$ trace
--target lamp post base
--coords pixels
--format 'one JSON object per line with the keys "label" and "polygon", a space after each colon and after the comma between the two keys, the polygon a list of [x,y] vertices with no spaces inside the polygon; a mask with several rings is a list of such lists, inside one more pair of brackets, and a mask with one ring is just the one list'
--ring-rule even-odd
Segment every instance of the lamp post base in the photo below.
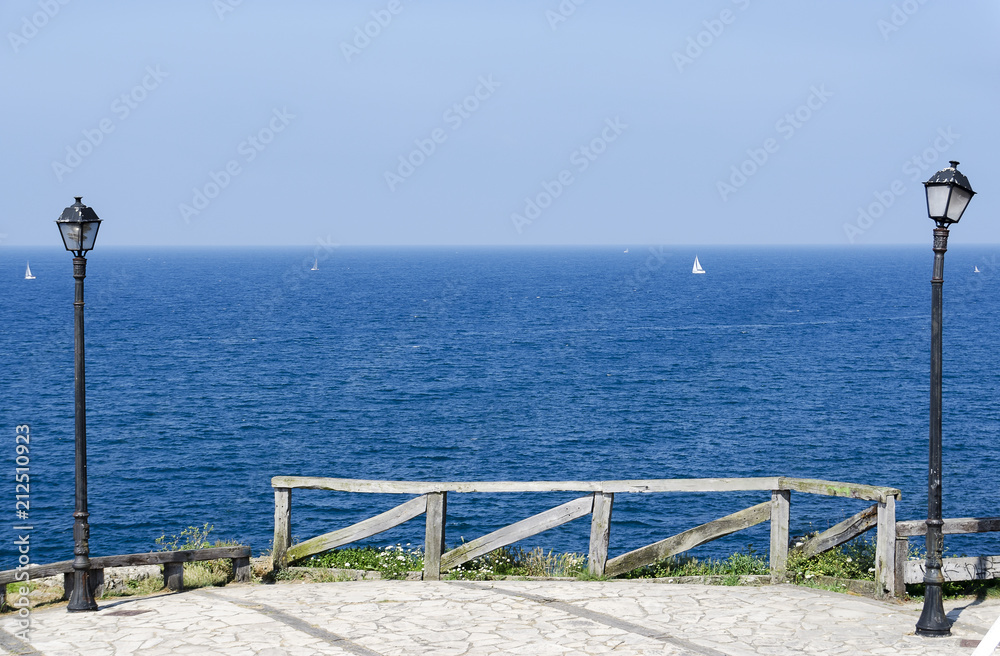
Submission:
{"label": "lamp post base", "polygon": [[67,612],[80,612],[97,611],[98,607],[90,588],[89,570],[81,569],[74,570],[74,581],[73,588],[67,608]]}
{"label": "lamp post base", "polygon": [[944,613],[941,585],[925,585],[925,596],[922,614],[916,625],[916,634],[929,637],[943,637],[950,636],[951,622]]}

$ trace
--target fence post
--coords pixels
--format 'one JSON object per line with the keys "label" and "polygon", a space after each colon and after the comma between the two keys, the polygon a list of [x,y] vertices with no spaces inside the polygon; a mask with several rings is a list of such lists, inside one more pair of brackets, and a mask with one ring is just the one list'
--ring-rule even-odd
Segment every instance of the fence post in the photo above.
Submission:
{"label": "fence post", "polygon": [[445,527],[447,496],[447,492],[432,492],[427,494],[426,521],[423,580],[440,580],[441,570],[441,556],[443,551],[445,539]]}
{"label": "fence post", "polygon": [[251,582],[252,578],[250,560],[250,556],[245,557],[233,558],[231,561],[233,569],[234,579],[237,582]]}
{"label": "fence post", "polygon": [[183,591],[183,562],[168,562],[163,564],[163,577],[165,587],[173,591]]}
{"label": "fence post", "polygon": [[788,546],[789,542],[790,490],[772,490],[770,522],[770,567],[772,583],[784,582],[787,566]]}
{"label": "fence post", "polygon": [[888,495],[878,503],[875,573],[877,595],[882,598],[894,595],[896,588],[896,565],[895,496]]}
{"label": "fence post", "polygon": [[895,542],[894,585],[894,593],[896,597],[901,597],[905,596],[905,564],[908,559],[909,553],[909,540],[905,537],[901,538],[897,537]]}
{"label": "fence post", "polygon": [[287,552],[291,545],[291,520],[290,516],[291,510],[291,488],[275,488],[275,515],[274,538],[272,553],[272,570],[284,569],[287,565]]}
{"label": "fence post", "polygon": [[599,577],[604,575],[607,560],[610,536],[610,523],[614,497],[613,493],[595,492],[594,497],[589,548],[589,572],[591,576]]}

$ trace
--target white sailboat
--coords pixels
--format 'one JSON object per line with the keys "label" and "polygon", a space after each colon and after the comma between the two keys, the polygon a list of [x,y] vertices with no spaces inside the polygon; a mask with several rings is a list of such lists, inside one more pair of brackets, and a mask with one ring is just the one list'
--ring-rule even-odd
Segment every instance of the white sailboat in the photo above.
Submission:
{"label": "white sailboat", "polygon": [[29,262],[26,266],[26,270],[25,277],[26,280],[32,280],[36,278],[31,272],[30,268],[30,264]]}
{"label": "white sailboat", "polygon": [[707,273],[701,266],[698,258],[696,254],[693,266],[692,273],[695,274],[702,274]]}
{"label": "white sailboat", "polygon": [[318,270],[318,258],[316,258],[314,262],[314,264],[311,270],[314,271]]}
{"label": "white sailboat", "polygon": [[981,273],[981,272],[978,268],[978,266],[975,266],[974,271],[974,273]]}

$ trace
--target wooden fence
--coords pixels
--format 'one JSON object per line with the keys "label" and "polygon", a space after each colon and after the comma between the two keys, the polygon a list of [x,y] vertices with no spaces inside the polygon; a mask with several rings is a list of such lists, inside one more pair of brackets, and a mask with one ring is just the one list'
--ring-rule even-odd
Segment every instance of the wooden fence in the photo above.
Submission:
{"label": "wooden fence", "polygon": [[[927,528],[925,520],[897,521],[895,547],[896,551],[895,564],[895,578],[894,593],[901,596],[905,591],[905,585],[922,583],[925,570],[925,560],[908,560],[909,537],[926,535]],[[968,581],[1000,578],[1000,556],[979,556],[981,557],[942,558],[942,571],[945,581]],[[965,534],[1000,531],[1000,516],[987,518],[966,518],[944,519],[942,528],[943,534]]]}
{"label": "wooden fence", "polygon": [[[167,551],[94,557],[90,558],[89,585],[94,596],[98,598],[104,589],[104,568],[144,565],[163,565],[164,586],[172,590],[178,591],[183,589],[183,563],[188,562],[227,559],[232,560],[235,581],[246,582],[251,581],[250,562],[251,550],[249,546],[233,546],[191,550]],[[13,569],[0,572],[0,606],[4,605],[7,584],[22,580],[26,571],[29,580],[64,574],[64,598],[69,599],[74,583],[73,560],[68,560],[44,565],[33,565],[20,569]]]}
{"label": "wooden fence", "polygon": [[[824,531],[800,547],[808,554],[820,553],[848,541],[873,527],[877,528],[875,578],[880,597],[893,595],[896,557],[895,502],[900,496],[899,489],[850,483],[784,477],[551,482],[417,482],[278,476],[271,479],[275,494],[274,568],[283,568],[292,562],[381,533],[422,514],[426,516],[423,579],[439,580],[442,573],[486,553],[590,514],[589,571],[596,576],[615,576],[769,520],[770,524],[770,568],[773,581],[783,580],[786,569],[789,539],[790,492],[862,499],[876,502],[872,506]],[[608,560],[612,509],[615,493],[696,493],[737,491],[770,491],[770,500]],[[567,492],[585,492],[581,497],[512,524],[444,552],[447,493]],[[345,492],[418,495],[395,508],[344,528],[291,545],[291,493],[293,489],[319,489]]]}

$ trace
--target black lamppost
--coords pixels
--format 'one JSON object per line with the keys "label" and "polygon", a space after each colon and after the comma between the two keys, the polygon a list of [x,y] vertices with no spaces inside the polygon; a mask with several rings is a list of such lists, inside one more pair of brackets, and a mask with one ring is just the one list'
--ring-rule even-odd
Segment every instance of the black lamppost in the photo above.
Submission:
{"label": "black lamppost", "polygon": [[68,606],[69,612],[98,610],[97,604],[90,589],[89,531],[87,503],[86,436],[85,377],[84,348],[84,281],[86,270],[85,253],[93,248],[101,220],[92,209],[82,204],[82,197],[75,197],[75,204],[65,209],[56,221],[67,250],[73,253],[73,273],[75,280],[74,329],[75,429],[75,505],[73,534],[74,538],[74,583]]}
{"label": "black lamppost", "polygon": [[928,214],[936,223],[933,245],[934,257],[932,284],[931,353],[928,510],[926,541],[925,592],[922,614],[916,625],[916,634],[928,636],[949,636],[951,623],[946,616],[943,607],[942,587],[944,580],[942,573],[942,365],[942,294],[944,261],[950,224],[958,223],[974,193],[968,179],[957,170],[958,161],[950,161],[951,166],[934,174],[925,184]]}

